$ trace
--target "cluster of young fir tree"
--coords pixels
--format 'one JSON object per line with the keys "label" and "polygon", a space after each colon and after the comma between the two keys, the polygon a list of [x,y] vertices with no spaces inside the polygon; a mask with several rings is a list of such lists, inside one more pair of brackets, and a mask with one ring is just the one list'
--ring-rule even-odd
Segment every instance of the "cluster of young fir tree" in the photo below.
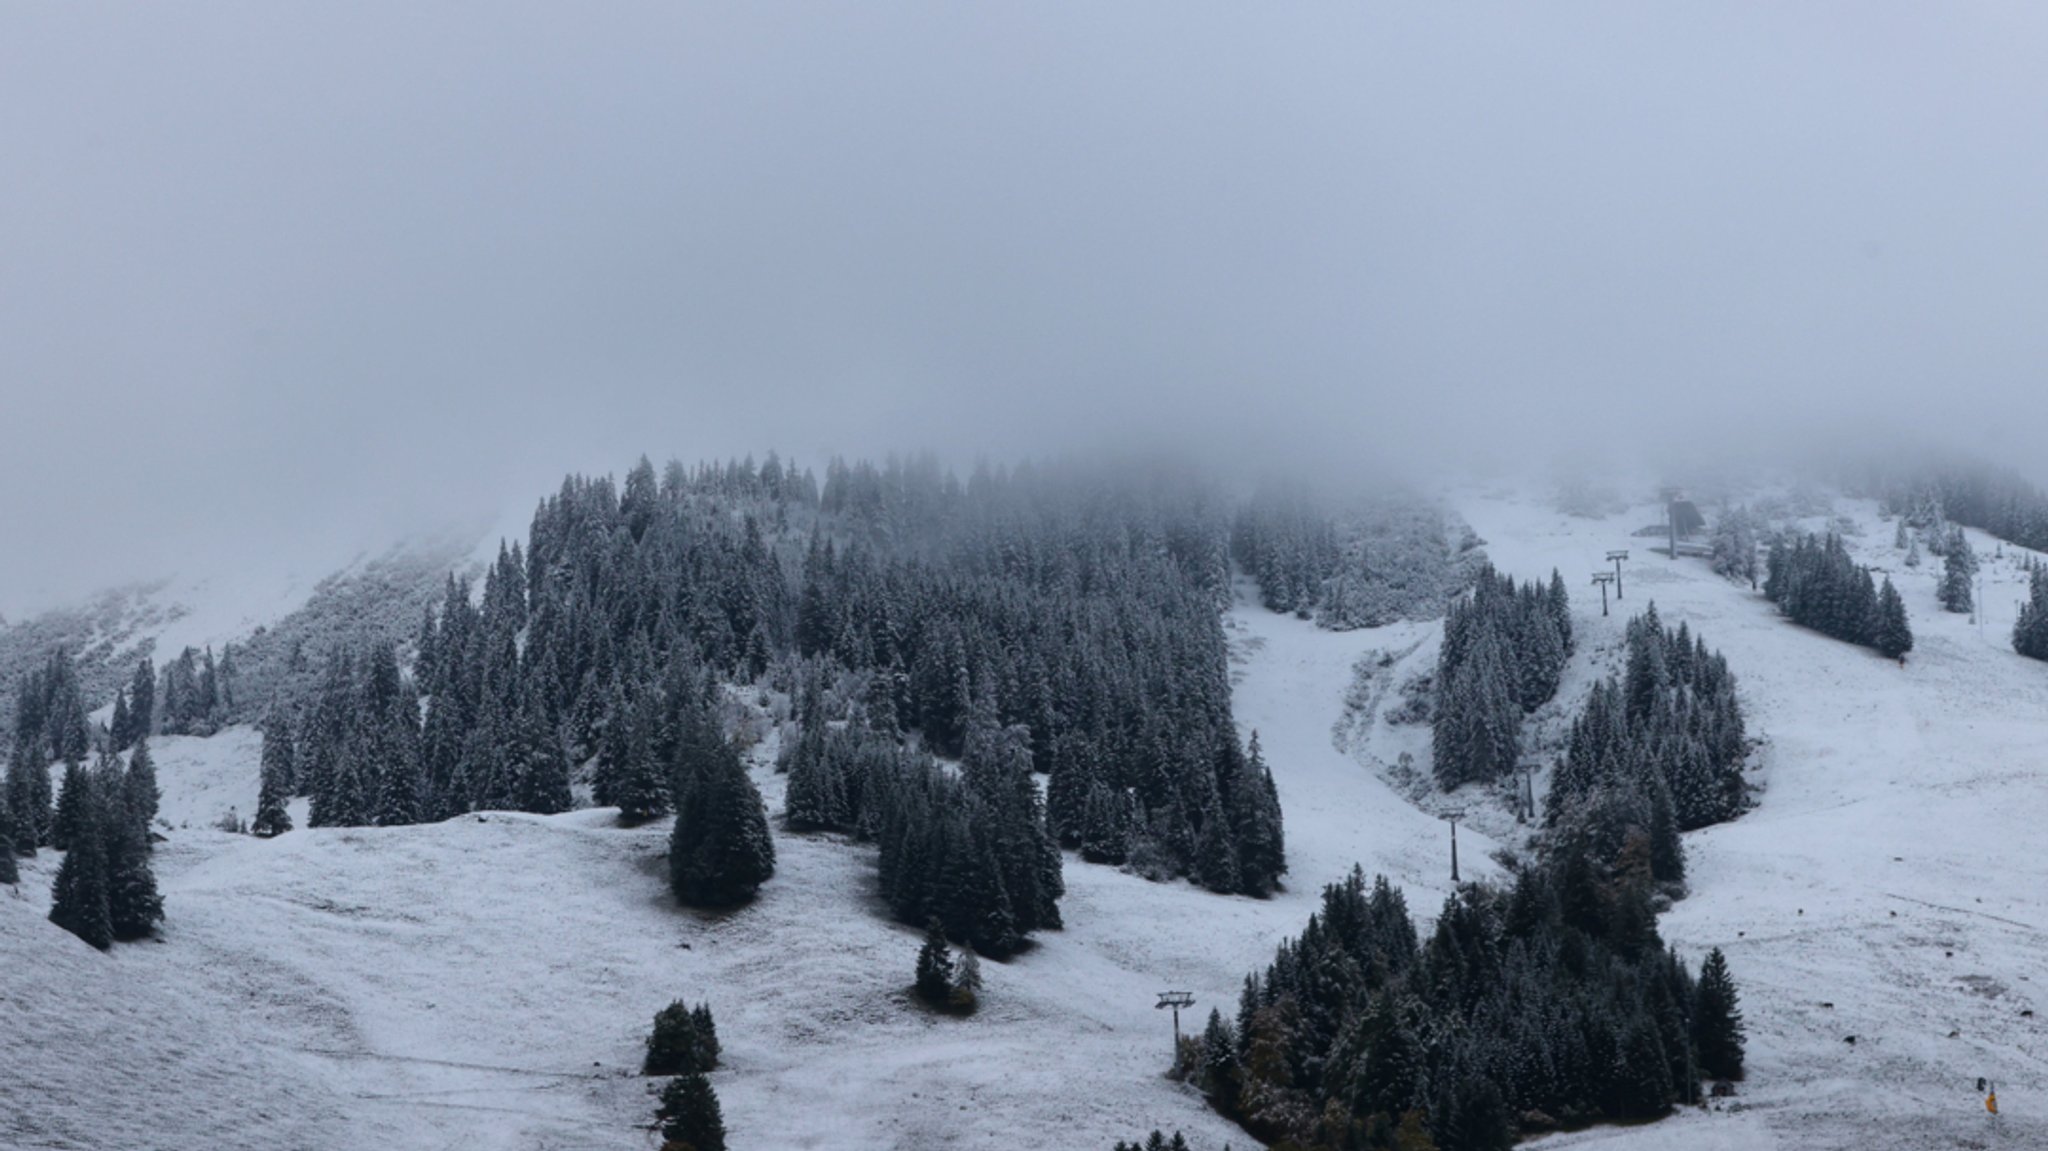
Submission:
{"label": "cluster of young fir tree", "polygon": [[1478,574],[1471,596],[1453,602],[1446,618],[1436,674],[1432,740],[1434,775],[1445,791],[1470,782],[1488,783],[1513,771],[1520,757],[1522,716],[1554,697],[1573,644],[1568,598],[1561,576],[1554,571],[1547,587],[1533,581],[1521,585],[1487,566]]}
{"label": "cluster of young fir tree", "polygon": [[1699,1098],[1701,1079],[1741,1077],[1743,1028],[1734,986],[1718,950],[1707,957],[1698,980],[1656,934],[1648,870],[1641,860],[1607,866],[1566,836],[1542,861],[1525,866],[1506,890],[1468,883],[1446,901],[1428,943],[1419,943],[1402,895],[1381,877],[1368,886],[1360,871],[1325,889],[1322,908],[1264,971],[1247,976],[1234,1022],[1214,1010],[1200,1039],[1190,1044],[1188,1070],[1219,1109],[1274,1146],[1339,1151],[1381,1148],[1506,1151],[1520,1130],[1603,1119],[1650,1119]]}
{"label": "cluster of young fir tree", "polygon": [[971,1015],[978,1007],[978,996],[982,986],[980,967],[974,951],[966,950],[956,957],[949,945],[944,926],[936,917],[928,923],[924,940],[917,954],[913,992],[929,1006],[957,1015]]}
{"label": "cluster of young fir tree", "polygon": [[2018,654],[2038,660],[2048,660],[2048,567],[2030,559],[2027,565],[2029,576],[2029,598],[2021,606],[2012,634],[2012,645]]}
{"label": "cluster of young fir tree", "polygon": [[97,948],[106,949],[115,941],[147,937],[165,915],[150,861],[152,847],[149,830],[161,799],[146,740],[135,744],[125,763],[109,747],[103,748],[92,768],[68,760],[55,809],[50,845],[66,853],[53,883],[50,920]]}
{"label": "cluster of young fir tree", "polygon": [[[1113,1151],[1190,1151],[1190,1144],[1178,1129],[1169,1137],[1156,1128],[1145,1140],[1119,1141],[1115,1144]],[[1223,1151],[1231,1151],[1227,1144]]]}
{"label": "cluster of young fir tree", "polygon": [[1571,828],[1582,848],[1607,862],[1642,853],[1653,881],[1675,885],[1684,880],[1684,855],[1679,833],[1735,818],[1745,807],[1742,766],[1748,750],[1744,717],[1736,693],[1736,681],[1723,656],[1708,649],[1683,621],[1675,630],[1663,626],[1653,605],[1627,625],[1625,673],[1596,685],[1570,730],[1566,751],[1553,772],[1546,802],[1550,826]]}
{"label": "cluster of young fir tree", "polygon": [[1854,564],[1840,536],[1830,532],[1824,537],[1808,533],[1788,542],[1783,535],[1773,541],[1768,554],[1763,592],[1790,620],[1830,636],[1874,649],[1890,658],[1899,658],[1912,649],[1913,639],[1904,603],[1888,575],[1880,587],[1867,569]]}
{"label": "cluster of young fir tree", "polygon": [[1758,551],[1766,529],[1762,519],[1748,506],[1731,506],[1724,509],[1714,522],[1710,535],[1710,565],[1715,572],[1728,578],[1747,581],[1753,590],[1757,587],[1760,574]]}
{"label": "cluster of young fir tree", "polygon": [[[491,640],[493,612],[507,610],[487,580],[482,610],[471,607],[466,588],[454,581],[443,616],[433,621],[422,648],[435,654],[419,664],[429,690],[422,699],[419,679],[403,676],[390,646],[373,647],[363,658],[336,657],[318,696],[295,722],[272,722],[265,729],[258,811],[250,830],[267,837],[291,829],[286,802],[293,794],[309,794],[312,826],[401,825],[478,810],[520,810],[544,815],[568,810],[573,801],[569,755],[563,734],[529,690],[525,706],[510,710],[495,685],[518,686],[515,646]],[[632,722],[618,724],[625,750],[600,753],[594,784],[600,802],[621,803],[623,817],[636,821],[676,810],[670,848],[670,879],[678,899],[698,906],[724,906],[746,901],[773,873],[774,855],[762,801],[718,716],[716,680],[685,650],[668,667],[662,681],[644,688]],[[468,663],[449,655],[471,649],[495,651],[501,661]],[[515,571],[516,553],[507,551],[498,570]],[[464,682],[465,668],[486,668],[475,684]]]}
{"label": "cluster of young fir tree", "polygon": [[92,753],[93,740],[75,664],[68,650],[53,651],[42,667],[28,673],[17,685],[14,703],[14,732],[6,779],[4,805],[0,805],[0,834],[11,840],[15,853],[33,856],[39,847],[52,845],[55,814],[49,767],[56,762],[81,763]]}
{"label": "cluster of young fir tree", "polygon": [[896,734],[869,727],[870,714],[854,716],[843,725],[827,723],[821,678],[814,675],[802,697],[797,735],[786,746],[777,767],[789,773],[784,816],[792,830],[844,830],[877,843],[880,888],[893,913],[902,923],[938,923],[945,934],[992,957],[1012,954],[1031,931],[1060,927],[1058,900],[1064,892],[1060,854],[1031,773],[1030,730],[1022,724],[1000,725],[991,691],[980,691],[971,709],[958,774],[942,769],[928,751],[899,745]]}
{"label": "cluster of young fir tree", "polygon": [[[218,662],[210,646],[202,652],[188,646],[163,669],[161,687],[156,707],[158,729],[163,733],[204,736],[213,734],[223,726],[236,708],[236,689],[239,679],[232,646],[224,647]],[[131,687],[129,695],[141,689],[138,683]]]}
{"label": "cluster of young fir tree", "polygon": [[296,793],[309,796],[311,826],[400,825],[441,819],[474,809],[520,810],[546,814],[567,810],[572,804],[568,755],[551,724],[533,707],[492,706],[488,720],[451,739],[445,714],[462,703],[458,695],[429,695],[423,721],[418,679],[404,676],[394,648],[382,644],[361,652],[334,655],[318,693],[295,719],[276,717],[266,724],[261,791],[253,831],[267,835],[288,829],[283,800]]}
{"label": "cluster of young fir tree", "polygon": [[1974,610],[1973,581],[1980,565],[1961,526],[1948,522],[1938,503],[1922,504],[1916,511],[1899,515],[1893,545],[1904,552],[1903,563],[1916,569],[1922,562],[1922,548],[1943,558],[1943,571],[1937,586],[1937,599],[1946,611],[1965,614]]}
{"label": "cluster of young fir tree", "polygon": [[145,655],[138,663],[126,687],[117,691],[113,711],[107,728],[107,738],[115,751],[125,752],[150,734],[154,726],[156,714],[156,674],[152,661]]}
{"label": "cluster of young fir tree", "polygon": [[[125,764],[105,732],[95,732],[88,722],[74,664],[67,651],[59,650],[16,686],[14,739],[4,792],[0,792],[0,883],[18,883],[17,855],[33,856],[44,846],[66,853],[53,883],[51,920],[98,948],[148,935],[164,915],[150,860],[150,825],[156,817],[160,796],[146,738],[147,714]],[[61,786],[52,793],[50,767],[61,760],[65,765]],[[93,766],[84,764],[98,746]]]}

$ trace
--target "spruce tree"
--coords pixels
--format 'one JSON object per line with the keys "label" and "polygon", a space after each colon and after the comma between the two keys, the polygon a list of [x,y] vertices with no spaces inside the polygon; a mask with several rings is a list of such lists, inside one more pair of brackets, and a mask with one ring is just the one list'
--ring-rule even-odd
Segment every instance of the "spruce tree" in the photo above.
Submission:
{"label": "spruce tree", "polygon": [[650,707],[644,705],[633,708],[628,719],[621,758],[614,772],[612,784],[612,801],[620,808],[620,822],[627,824],[638,824],[665,814],[669,810],[671,789],[667,773],[660,764],[655,748],[655,718]]}
{"label": "spruce tree", "polygon": [[1954,613],[1967,613],[1973,610],[1973,595],[1972,582],[1976,568],[1976,562],[1965,537],[1958,528],[1950,539],[1944,555],[1943,573],[1938,589],[1938,597],[1944,609]]}
{"label": "spruce tree", "polygon": [[127,702],[127,695],[125,691],[117,691],[114,709],[108,725],[108,737],[115,752],[126,751],[130,744],[132,723]]}
{"label": "spruce tree", "polygon": [[50,845],[60,851],[69,851],[85,830],[89,822],[99,817],[97,798],[94,794],[95,783],[90,774],[76,761],[66,763],[51,830]]}
{"label": "spruce tree", "polygon": [[84,773],[72,765],[78,784],[75,803],[81,815],[53,886],[50,920],[102,951],[110,947],[115,935],[110,906],[111,879],[104,835],[106,821],[102,809],[103,801]]}
{"label": "spruce tree", "polygon": [[703,1060],[705,1071],[717,1069],[722,1052],[714,1019],[707,1003],[701,1003],[691,1010],[691,1020],[695,1030],[698,1050]]}
{"label": "spruce tree", "polygon": [[2018,654],[2040,660],[2048,660],[2048,569],[2035,567],[2030,570],[2029,598],[2020,608],[2012,636],[2013,647]]}
{"label": "spruce tree", "polygon": [[574,803],[569,776],[569,763],[561,742],[547,723],[537,697],[517,721],[513,756],[517,790],[516,805],[519,810],[540,814],[554,814],[570,810]]}
{"label": "spruce tree", "polygon": [[1212,1098],[1223,1113],[1230,1114],[1235,1109],[1238,1054],[1234,1035],[1218,1009],[1212,1007],[1201,1041],[1200,1087]]}
{"label": "spruce tree", "polygon": [[648,1041],[642,1071],[643,1075],[672,1075],[707,1072],[715,1068],[717,1061],[715,1032],[709,1034],[709,1007],[701,1006],[694,1011],[684,1001],[676,1000],[656,1014]]}
{"label": "spruce tree", "polygon": [[1879,593],[1876,605],[1876,616],[1871,628],[1871,641],[1874,648],[1889,658],[1899,659],[1912,650],[1913,639],[1902,598],[1887,575]]}
{"label": "spruce tree", "polygon": [[122,793],[129,816],[142,831],[142,840],[147,850],[150,842],[149,829],[155,823],[159,810],[161,795],[153,759],[145,736],[136,740],[122,779]]}
{"label": "spruce tree", "polygon": [[11,836],[11,816],[7,809],[4,795],[0,795],[0,884],[14,885],[19,883],[18,866],[16,860],[16,854]]}
{"label": "spruce tree", "polygon": [[1702,1074],[1709,1078],[1730,1080],[1743,1078],[1745,1033],[1737,990],[1728,969],[1725,957],[1719,948],[1714,948],[1703,963],[1695,994],[1692,1021],[1692,1036]]}
{"label": "spruce tree", "polygon": [[138,664],[131,679],[128,693],[130,726],[127,734],[131,743],[145,738],[154,731],[157,676],[152,661],[145,656]]}
{"label": "spruce tree", "polygon": [[706,715],[697,717],[681,746],[675,806],[677,814],[670,841],[669,860],[671,886],[679,902],[700,906],[726,906],[747,901],[774,872],[774,848],[761,799],[738,754],[715,730],[715,720]]}
{"label": "spruce tree", "polygon": [[844,783],[835,757],[830,754],[828,734],[816,687],[806,694],[799,734],[787,761],[788,781],[785,793],[785,821],[794,830],[828,829],[843,826],[848,820]]}
{"label": "spruce tree", "polygon": [[1196,840],[1196,877],[1202,886],[1217,892],[1236,892],[1241,881],[1239,860],[1230,829],[1219,807],[1212,806],[1204,813],[1202,828]]}
{"label": "spruce tree", "polygon": [[288,810],[287,780],[292,751],[287,727],[281,720],[265,725],[260,760],[259,796],[251,830],[255,835],[268,838],[287,832],[293,828]]}
{"label": "spruce tree", "polygon": [[[8,766],[7,783],[7,806],[13,821],[13,837],[18,853],[32,857],[38,847],[49,845],[55,819],[54,800],[45,746],[38,735],[18,741]],[[21,718],[21,710],[17,706],[17,723]]]}
{"label": "spruce tree", "polygon": [[915,990],[918,996],[932,1006],[943,1008],[948,1005],[954,978],[954,963],[944,930],[936,917],[928,924],[924,940],[917,956]]}
{"label": "spruce tree", "polygon": [[657,1117],[662,1121],[663,1151],[726,1151],[726,1134],[717,1097],[708,1079],[701,1072],[677,1076],[663,1091]]}
{"label": "spruce tree", "polygon": [[102,837],[107,857],[109,921],[114,938],[124,940],[138,939],[149,935],[164,916],[164,908],[150,861],[150,851],[145,826],[136,820],[132,812],[110,803],[105,811]]}

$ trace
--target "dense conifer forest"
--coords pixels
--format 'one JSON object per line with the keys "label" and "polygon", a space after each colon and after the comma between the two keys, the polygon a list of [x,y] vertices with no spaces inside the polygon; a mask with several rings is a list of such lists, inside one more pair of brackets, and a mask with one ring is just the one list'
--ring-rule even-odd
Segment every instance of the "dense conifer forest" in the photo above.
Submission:
{"label": "dense conifer forest", "polygon": [[[1773,542],[1768,554],[1763,592],[1791,621],[1847,642],[1871,647],[1890,658],[1898,658],[1910,651],[1914,643],[1904,603],[1888,576],[1880,587],[1868,569],[1854,564],[1840,536],[1830,533],[1825,537],[1809,534],[1789,540],[1782,536]],[[1974,561],[1967,561],[1968,547],[1958,536],[1950,543],[1948,575],[1943,580],[1943,600],[1950,610],[1969,611],[1968,577],[1974,570]]]}
{"label": "dense conifer forest", "polygon": [[1518,584],[1487,565],[1478,573],[1471,595],[1452,602],[1445,617],[1443,640],[1434,682],[1437,691],[1431,742],[1437,783],[1447,791],[1468,782],[1489,783],[1514,771],[1520,760],[1522,716],[1553,698],[1574,643],[1567,595],[1561,576],[1554,570],[1547,585]]}
{"label": "dense conifer forest", "polygon": [[2048,551],[2048,494],[2013,470],[1977,464],[1956,464],[1922,469],[1893,468],[1862,483],[1863,489],[1878,497],[1886,512],[1904,517],[1911,526],[1944,534],[1949,523],[1975,527],[2003,540],[2038,551]]}
{"label": "dense conifer forest", "polygon": [[1428,941],[1420,942],[1402,895],[1381,877],[1368,885],[1360,871],[1325,889],[1322,906],[1299,936],[1280,945],[1270,966],[1247,977],[1234,1021],[1215,1011],[1186,1056],[1187,1069],[1216,1105],[1261,1138],[1307,1149],[1440,1147],[1443,1151],[1505,1151],[1519,1134],[1585,1121],[1653,1118],[1699,1098],[1702,1080],[1742,1077],[1742,1025],[1734,985],[1718,952],[1708,956],[1699,979],[1657,935],[1646,868],[1602,868],[1569,844],[1524,867],[1504,889],[1468,883],[1445,902]]}
{"label": "dense conifer forest", "polygon": [[[150,825],[156,819],[160,795],[146,736],[147,719],[134,734],[125,762],[103,731],[97,740],[82,698],[76,666],[67,652],[61,649],[18,684],[14,700],[14,732],[4,791],[0,791],[0,882],[18,882],[15,855],[33,856],[44,846],[65,853],[53,883],[50,920],[97,948],[150,935],[165,914],[151,863]],[[49,776],[55,763],[65,764],[61,784],[53,793]]]}
{"label": "dense conifer forest", "polygon": [[1556,839],[1607,870],[1646,869],[1648,878],[1675,891],[1684,879],[1684,855],[1679,833],[1735,818],[1748,804],[1742,772],[1749,747],[1735,679],[1724,657],[1713,651],[1682,622],[1676,630],[1663,627],[1654,604],[1626,627],[1624,674],[1596,685],[1571,727],[1565,752],[1552,774],[1545,815]]}
{"label": "dense conifer forest", "polygon": [[[1219,611],[1228,593],[1230,524],[1218,493],[1187,473],[1090,469],[978,470],[964,483],[928,460],[830,465],[823,483],[771,456],[767,461],[657,471],[643,459],[623,482],[572,476],[537,509],[528,541],[503,547],[479,592],[455,577],[419,626],[409,675],[394,643],[330,655],[317,690],[266,725],[265,793],[311,795],[314,825],[409,823],[481,808],[564,811],[577,778],[631,822],[677,812],[672,875],[679,898],[704,904],[740,901],[773,872],[772,844],[734,743],[738,707],[727,685],[753,684],[796,697],[780,766],[790,772],[788,826],[849,832],[875,841],[888,903],[907,923],[939,918],[955,938],[1002,955],[1035,929],[1059,925],[1060,843],[1160,878],[1186,876],[1217,891],[1265,894],[1286,870],[1280,812],[1269,773],[1232,724]],[[276,830],[279,804],[259,804],[259,825]],[[1049,777],[1042,802],[1032,774]]]}

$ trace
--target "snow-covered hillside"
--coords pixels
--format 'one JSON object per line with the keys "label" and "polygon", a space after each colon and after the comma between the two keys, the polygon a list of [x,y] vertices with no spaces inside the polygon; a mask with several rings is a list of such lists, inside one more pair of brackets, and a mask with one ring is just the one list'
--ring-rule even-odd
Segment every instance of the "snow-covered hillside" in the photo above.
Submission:
{"label": "snow-covered hillside", "polygon": [[[1333,633],[1258,608],[1243,594],[1228,619],[1239,727],[1258,731],[1282,794],[1291,864],[1287,891],[1266,902],[1152,883],[1068,857],[1064,929],[1007,964],[986,963],[982,1012],[966,1020],[930,1016],[907,995],[918,935],[889,921],[874,886],[872,850],[829,836],[778,835],[779,870],[753,906],[715,917],[676,909],[663,878],[664,824],[624,831],[596,809],[551,818],[489,814],[411,828],[303,830],[267,842],[210,829],[228,804],[248,814],[256,793],[256,741],[246,729],[157,747],[169,832],[157,861],[169,914],[160,940],[97,953],[43,921],[55,854],[28,861],[16,894],[0,893],[0,1046],[20,1054],[0,1078],[0,1146],[246,1148],[652,1147],[650,1082],[633,1074],[652,1013],[675,997],[712,1003],[727,1056],[715,1081],[735,1148],[1101,1147],[1157,1127],[1184,1130],[1200,1151],[1255,1143],[1163,1076],[1171,1031],[1154,993],[1185,988],[1198,998],[1191,1027],[1214,1005],[1232,1012],[1243,975],[1304,924],[1323,885],[1358,865],[1396,880],[1425,921],[1450,888],[1446,826],[1386,783],[1381,765],[1424,729],[1391,730],[1368,713],[1342,752],[1333,738],[1360,655],[1389,650],[1427,660],[1436,624]],[[1648,512],[1575,520],[1536,502],[1482,494],[1460,502],[1500,569],[1523,578],[1561,569],[1572,581],[1581,646],[1564,693],[1583,693],[1630,613],[1654,598],[1669,623],[1686,620],[1732,660],[1758,737],[1761,805],[1737,822],[1689,835],[1692,895],[1663,919],[1663,932],[1695,961],[1711,945],[1728,950],[1750,1023],[1750,1083],[1724,1108],[1645,1127],[1555,1135],[1544,1145],[1661,1148],[2048,1146],[2048,1065],[2032,1008],[2048,945],[2048,868],[2039,849],[2048,817],[2048,669],[2008,651],[2016,569],[1993,561],[1983,630],[1935,607],[1932,569],[1903,570],[1869,506],[1843,504],[1867,530],[1851,546],[1900,580],[1920,643],[1905,667],[1789,625],[1756,593],[1713,576],[1702,562],[1635,553],[1620,610],[1604,621],[1584,579]],[[1460,830],[1465,877],[1494,873],[1485,834]],[[1997,1079],[2005,1114],[1995,1129],[1972,1088],[1978,1075]],[[777,811],[781,786],[762,747],[753,774]],[[1479,816],[1479,825],[1508,836],[1512,820]]]}
{"label": "snow-covered hillside", "polygon": [[[1687,835],[1692,894],[1661,921],[1664,934],[1691,955],[1722,946],[1744,988],[1752,1073],[1740,1099],[1751,1129],[1725,1146],[1888,1148],[2048,1145],[2048,1036],[2034,1012],[2048,999],[2048,867],[2040,850],[2048,820],[2048,666],[2014,656],[2006,640],[2025,586],[2015,550],[1971,532],[1987,572],[1982,625],[1941,611],[1934,597],[1939,562],[1905,568],[1872,504],[1843,500],[1838,507],[1863,532],[1848,541],[1859,562],[1887,568],[1906,598],[1918,644],[1904,666],[1789,624],[1755,591],[1713,576],[1702,560],[1666,560],[1627,533],[1658,514],[1647,506],[1603,520],[1571,519],[1535,502],[1474,497],[1463,508],[1502,569],[1531,575],[1557,568],[1573,581],[1583,636],[1597,646],[1652,599],[1668,623],[1684,620],[1728,656],[1741,681],[1752,734],[1761,737],[1761,805],[1738,821]],[[1634,547],[1622,601],[1605,621],[1581,592],[1609,549]],[[1642,1130],[1555,1138],[1553,1144],[1666,1147],[1663,1126]],[[1997,1082],[2003,1115],[1992,1123],[1974,1089],[1980,1075]]]}

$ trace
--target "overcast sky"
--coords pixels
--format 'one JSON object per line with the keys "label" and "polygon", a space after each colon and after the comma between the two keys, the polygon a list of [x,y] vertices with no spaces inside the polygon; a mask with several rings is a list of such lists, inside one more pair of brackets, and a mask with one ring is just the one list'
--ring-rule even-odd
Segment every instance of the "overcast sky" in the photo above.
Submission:
{"label": "overcast sky", "polygon": [[1000,456],[1136,438],[1303,460],[1493,458],[1524,440],[1554,448],[1837,420],[1871,410],[2020,459],[2048,423],[2048,5],[1887,4],[830,4],[0,3],[0,610],[150,572],[378,540],[450,519],[527,507],[571,468],[621,471],[635,456],[866,453],[920,447]]}

